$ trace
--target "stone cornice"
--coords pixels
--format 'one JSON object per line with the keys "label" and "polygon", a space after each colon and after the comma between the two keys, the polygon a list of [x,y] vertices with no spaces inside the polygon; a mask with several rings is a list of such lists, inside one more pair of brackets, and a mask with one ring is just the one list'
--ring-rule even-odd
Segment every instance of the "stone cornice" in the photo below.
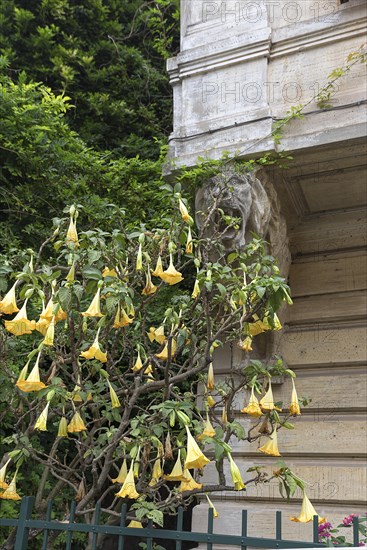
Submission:
{"label": "stone cornice", "polygon": [[283,56],[288,56],[306,50],[313,48],[323,47],[329,44],[354,38],[358,36],[365,37],[367,21],[367,17],[362,18],[345,23],[345,22],[332,26],[327,29],[323,28],[310,32],[308,30],[302,34],[296,33],[292,36],[284,39],[277,40],[277,32],[272,36],[273,42],[269,58],[274,59]]}
{"label": "stone cornice", "polygon": [[271,41],[270,42],[271,29],[267,27],[257,31],[237,36],[230,39],[220,40],[211,44],[185,51],[179,54],[174,58],[169,59],[167,63],[167,69],[171,77],[171,84],[175,84],[177,80],[190,76],[217,70],[217,69],[235,64],[243,63],[256,58],[268,57],[270,53]]}
{"label": "stone cornice", "polygon": [[313,30],[304,24],[294,25],[291,37],[289,29],[285,30],[281,29],[273,31],[268,27],[256,30],[251,33],[247,33],[216,41],[209,45],[205,45],[181,52],[174,58],[168,59],[167,68],[171,78],[171,84],[174,85],[184,78],[213,71],[236,64],[242,64],[254,59],[268,57],[273,59],[298,53],[302,51],[326,46],[326,45],[355,38],[359,36],[364,37],[367,23],[367,17],[362,17],[354,20],[343,21],[338,24],[321,27]]}

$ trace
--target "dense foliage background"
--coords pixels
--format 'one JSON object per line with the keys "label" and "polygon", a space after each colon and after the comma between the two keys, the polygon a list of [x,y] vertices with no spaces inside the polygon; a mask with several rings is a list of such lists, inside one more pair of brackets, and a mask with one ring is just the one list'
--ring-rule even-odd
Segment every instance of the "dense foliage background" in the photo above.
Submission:
{"label": "dense foliage background", "polygon": [[154,217],[164,208],[159,190],[162,183],[160,151],[170,130],[172,115],[170,87],[165,69],[165,59],[177,49],[179,37],[178,0],[141,1],[87,0],[83,3],[66,0],[39,0],[31,3],[17,0],[5,0],[0,7],[0,68],[1,72],[0,137],[0,207],[1,215],[0,248],[7,251],[19,245],[30,247],[46,234],[50,218],[58,217],[64,204],[84,199],[83,222],[108,224],[105,205],[112,202],[123,205],[127,212],[127,223],[134,220],[137,212],[142,220]]}
{"label": "dense foliage background", "polygon": [[34,82],[42,82],[56,92],[69,94],[75,107],[68,115],[68,121],[86,143],[100,149],[113,151],[114,155],[156,158],[157,148],[151,137],[164,138],[170,130],[172,117],[170,88],[165,70],[165,60],[179,45],[178,0],[143,1],[139,0],[40,0],[32,2],[17,0],[5,0],[1,5],[1,18],[0,51],[10,62],[11,75],[15,78],[23,70]]}

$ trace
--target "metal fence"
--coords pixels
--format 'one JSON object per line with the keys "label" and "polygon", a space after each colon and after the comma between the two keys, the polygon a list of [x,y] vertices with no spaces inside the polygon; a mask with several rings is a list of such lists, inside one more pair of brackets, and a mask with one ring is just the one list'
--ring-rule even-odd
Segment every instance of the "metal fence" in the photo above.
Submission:
{"label": "metal fence", "polygon": [[[288,549],[293,548],[325,548],[325,545],[318,542],[318,516],[314,516],[313,523],[313,542],[307,542],[287,540],[282,538],[282,514],[278,510],[275,517],[275,539],[247,536],[248,519],[247,510],[242,510],[242,524],[241,535],[234,535],[213,533],[213,510],[209,507],[207,529],[206,533],[183,531],[183,508],[178,509],[176,530],[156,529],[150,521],[146,528],[135,528],[125,527],[127,507],[125,503],[122,507],[119,525],[106,525],[100,524],[100,518],[101,510],[99,505],[96,506],[93,524],[75,523],[75,502],[71,502],[70,513],[67,522],[51,521],[52,507],[52,501],[49,502],[45,520],[32,519],[32,513],[35,501],[34,497],[23,497],[18,519],[0,519],[0,527],[16,527],[17,531],[15,541],[14,550],[27,550],[30,530],[38,531],[42,539],[40,549],[47,550],[50,532],[57,531],[66,533],[65,550],[73,550],[73,533],[80,533],[91,534],[91,550],[97,550],[97,540],[99,534],[114,535],[117,539],[116,550],[129,550],[129,546],[126,542],[126,537],[132,537],[146,543],[146,550],[154,550],[153,543],[158,540],[161,545],[163,541],[175,541],[175,550],[182,550],[182,541],[188,541],[206,544],[207,550],[213,550],[213,544],[224,545],[226,550],[237,548],[244,550],[249,546],[256,548]],[[353,527],[353,541],[355,547],[359,545],[358,518],[354,518]]]}

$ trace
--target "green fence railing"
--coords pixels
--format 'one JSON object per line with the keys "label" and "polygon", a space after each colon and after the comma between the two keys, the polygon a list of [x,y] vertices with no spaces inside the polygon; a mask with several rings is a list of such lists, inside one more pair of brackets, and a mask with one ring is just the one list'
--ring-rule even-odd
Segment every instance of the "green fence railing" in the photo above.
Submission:
{"label": "green fence railing", "polygon": [[[152,550],[154,542],[158,540],[161,545],[163,540],[174,541],[176,550],[182,550],[182,541],[188,541],[206,544],[207,550],[213,550],[213,544],[224,545],[225,549],[238,548],[245,550],[250,546],[256,548],[287,549],[294,548],[325,548],[325,545],[318,542],[318,516],[314,516],[313,523],[313,540],[309,542],[286,540],[282,538],[282,514],[278,510],[275,517],[275,539],[247,536],[247,510],[242,510],[242,524],[241,535],[234,535],[213,533],[213,510],[209,507],[207,532],[195,532],[183,531],[183,508],[178,509],[176,530],[170,530],[154,528],[151,521],[146,528],[135,528],[127,527],[125,523],[126,519],[127,505],[123,505],[120,518],[119,525],[105,525],[100,523],[101,506],[97,504],[94,515],[94,523],[90,524],[75,522],[75,502],[72,502],[67,522],[51,520],[52,502],[49,502],[45,519],[32,519],[35,497],[23,497],[18,519],[0,519],[0,527],[13,527],[17,528],[15,540],[14,550],[27,550],[29,539],[41,535],[39,550],[47,550],[50,532],[63,532],[67,534],[65,546],[65,550],[73,550],[73,533],[80,533],[92,534],[91,549],[97,550],[97,540],[99,534],[114,535],[117,539],[115,549],[120,550],[130,550],[126,542],[126,537],[132,537],[146,542],[146,550]],[[354,518],[353,527],[353,541],[355,547],[359,545],[358,518]]]}

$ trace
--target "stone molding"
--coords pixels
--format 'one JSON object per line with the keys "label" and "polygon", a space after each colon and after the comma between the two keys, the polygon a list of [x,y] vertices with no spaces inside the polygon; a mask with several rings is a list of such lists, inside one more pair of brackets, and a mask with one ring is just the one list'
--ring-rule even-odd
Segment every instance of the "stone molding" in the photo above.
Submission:
{"label": "stone molding", "polygon": [[267,27],[255,32],[241,34],[230,39],[219,40],[211,44],[194,48],[189,50],[185,50],[174,58],[170,58],[167,62],[167,69],[171,79],[170,81],[173,85],[177,80],[181,80],[190,76],[204,73],[235,64],[243,63],[249,60],[260,58],[269,57],[271,45],[271,29]]}
{"label": "stone molding", "polygon": [[328,28],[322,28],[311,31],[312,27],[305,29],[303,23],[303,28],[301,33],[294,30],[291,36],[287,37],[282,29],[274,32],[272,47],[270,53],[270,58],[274,59],[279,57],[291,55],[306,50],[314,48],[321,48],[327,44],[335,43],[360,36],[365,37],[367,21],[367,17],[362,17],[355,20],[341,23]]}
{"label": "stone molding", "polygon": [[[322,47],[326,45],[360,36],[364,38],[367,21],[367,17],[363,16],[356,19],[349,20],[345,17],[337,24],[317,24],[313,22],[303,22],[284,28],[273,30],[268,26],[249,32],[243,32],[235,36],[181,51],[177,56],[167,61],[167,70],[171,78],[171,84],[193,75],[204,73],[235,64],[262,57],[276,58],[300,52],[307,49]],[[211,30],[205,23],[205,31]]]}

